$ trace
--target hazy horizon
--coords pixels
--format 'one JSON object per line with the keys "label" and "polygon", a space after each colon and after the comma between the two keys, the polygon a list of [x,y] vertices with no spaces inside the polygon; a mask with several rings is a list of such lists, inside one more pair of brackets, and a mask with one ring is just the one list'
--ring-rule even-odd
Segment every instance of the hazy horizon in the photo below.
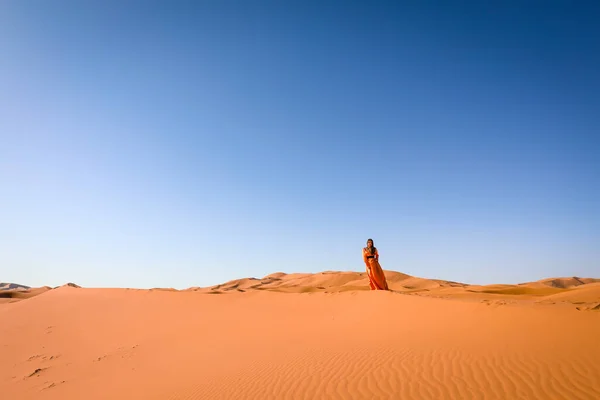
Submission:
{"label": "hazy horizon", "polygon": [[422,277],[480,284],[529,282],[552,277],[600,277],[600,36],[600,5],[593,2],[552,2],[541,7],[521,2],[466,2],[459,6],[377,2],[158,2],[4,1],[0,8],[0,280],[31,286],[57,286],[69,282],[88,287],[175,287],[208,286],[239,278],[260,277],[276,272],[364,271],[361,249],[371,237],[380,251],[382,268]]}

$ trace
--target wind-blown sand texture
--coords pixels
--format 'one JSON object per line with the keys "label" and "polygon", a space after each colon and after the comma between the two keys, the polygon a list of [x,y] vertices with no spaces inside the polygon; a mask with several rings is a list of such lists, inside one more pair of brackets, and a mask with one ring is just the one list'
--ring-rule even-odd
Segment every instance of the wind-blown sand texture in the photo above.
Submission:
{"label": "wind-blown sand texture", "polygon": [[0,394],[7,399],[401,399],[600,399],[600,279],[563,278],[516,285],[470,286],[455,282],[425,279],[385,270],[391,292],[369,290],[365,274],[350,272],[329,272],[317,274],[273,274],[261,279],[243,279],[208,288],[135,290],[79,288],[75,285],[38,289],[38,295],[9,298],[17,301],[0,303]]}

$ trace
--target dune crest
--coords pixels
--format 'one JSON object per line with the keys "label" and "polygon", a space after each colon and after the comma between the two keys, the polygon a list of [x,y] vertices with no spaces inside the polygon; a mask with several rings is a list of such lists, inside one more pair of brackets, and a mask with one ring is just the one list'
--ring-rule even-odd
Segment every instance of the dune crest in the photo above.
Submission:
{"label": "dune crest", "polygon": [[[580,305],[584,302],[588,305],[600,300],[600,279],[571,277],[567,278],[549,278],[536,281],[516,284],[473,285],[452,281],[416,277],[398,271],[384,270],[390,289],[394,292],[421,296],[489,302],[506,300],[510,302],[525,301],[548,304],[567,303]],[[288,293],[335,293],[351,291],[369,291],[368,279],[365,273],[359,272],[326,271],[318,273],[300,273],[288,274],[281,272],[274,273],[261,278],[243,278],[208,287],[190,287],[187,291],[215,294],[228,294],[240,292],[266,291]]]}
{"label": "dune crest", "polygon": [[26,290],[31,288],[28,286],[23,285],[14,283],[4,283],[0,282],[0,290]]}
{"label": "dune crest", "polygon": [[70,283],[67,283],[59,287],[65,287],[76,288],[78,289],[82,287],[74,283],[68,282]]}
{"label": "dune crest", "polygon": [[[513,303],[523,301],[546,305],[559,304],[570,304],[583,309],[593,308],[600,299],[600,279],[594,278],[567,277],[563,278],[546,278],[537,281],[513,284],[471,285],[459,282],[418,277],[391,270],[384,270],[391,291],[404,294],[449,299],[478,301],[490,304],[500,304],[495,302]],[[220,284],[206,287],[194,286],[183,290],[161,287],[149,289],[151,291],[183,292],[192,292],[208,294],[227,294],[253,292],[308,293],[333,293],[363,291],[369,291],[368,279],[365,273],[349,271],[325,271],[318,273],[290,273],[276,272],[259,279],[254,277],[237,279]],[[28,288],[27,286],[11,284],[12,289],[8,289],[8,284],[3,284],[5,289],[0,290],[0,302],[13,302],[33,297],[48,291],[50,287],[38,288]],[[70,288],[81,289],[80,285],[68,283],[53,289]]]}

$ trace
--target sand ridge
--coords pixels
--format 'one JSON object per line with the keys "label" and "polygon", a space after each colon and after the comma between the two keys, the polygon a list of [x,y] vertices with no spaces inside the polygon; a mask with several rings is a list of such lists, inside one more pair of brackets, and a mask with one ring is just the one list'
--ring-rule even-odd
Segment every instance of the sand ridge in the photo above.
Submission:
{"label": "sand ridge", "polygon": [[[563,303],[578,305],[594,306],[600,302],[600,291],[595,285],[600,283],[600,279],[571,277],[567,278],[551,278],[517,284],[472,285],[458,282],[417,277],[395,271],[384,270],[391,291],[400,293],[450,299],[474,300],[488,303],[497,300],[506,300],[512,302],[533,302],[546,304]],[[238,279],[210,287],[192,287],[185,290],[213,294],[229,294],[237,292],[258,291],[265,291],[289,293],[301,293],[314,292],[333,293],[351,291],[369,291],[368,279],[365,273],[336,271],[327,271],[315,274],[304,273],[288,274],[280,272],[268,275],[262,278],[250,278]]]}

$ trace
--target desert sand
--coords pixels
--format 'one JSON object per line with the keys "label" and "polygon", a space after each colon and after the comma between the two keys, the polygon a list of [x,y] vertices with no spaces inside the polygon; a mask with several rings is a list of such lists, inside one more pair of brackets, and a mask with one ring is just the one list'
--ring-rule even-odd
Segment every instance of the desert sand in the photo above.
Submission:
{"label": "desert sand", "polygon": [[0,394],[6,399],[434,399],[600,399],[600,280],[576,278],[549,279],[517,285],[472,286],[456,282],[420,278],[385,270],[391,291],[369,291],[365,274],[332,271],[318,274],[273,274],[261,279],[242,279],[207,288],[192,288],[180,291],[166,288],[149,290],[84,288],[71,284],[56,288],[6,289],[0,292]]}

